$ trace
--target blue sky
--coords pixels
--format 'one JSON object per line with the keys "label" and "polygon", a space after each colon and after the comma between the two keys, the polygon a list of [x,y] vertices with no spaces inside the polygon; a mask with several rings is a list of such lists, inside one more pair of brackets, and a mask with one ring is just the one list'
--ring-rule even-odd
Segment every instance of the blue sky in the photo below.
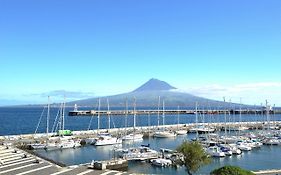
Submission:
{"label": "blue sky", "polygon": [[1,81],[0,92],[0,104],[17,103],[38,103],[46,101],[46,94],[59,95],[59,92],[67,91],[70,99],[84,98],[90,96],[107,95],[131,91],[152,77],[166,81],[174,86],[196,95],[204,96],[209,98],[220,99],[225,96],[236,101],[242,97],[245,103],[258,104],[267,99],[272,103],[281,105],[281,82],[280,78],[281,52],[281,0],[228,0],[215,0],[211,1],[203,0],[194,1],[186,0],[98,0],[41,0],[0,0],[0,61],[1,65],[0,74]]}

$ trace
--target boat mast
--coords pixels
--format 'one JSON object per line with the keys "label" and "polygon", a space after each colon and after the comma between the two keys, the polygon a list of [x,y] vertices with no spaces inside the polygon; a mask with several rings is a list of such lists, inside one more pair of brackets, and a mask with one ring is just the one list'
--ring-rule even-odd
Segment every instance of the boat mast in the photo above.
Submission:
{"label": "boat mast", "polygon": [[125,108],[125,135],[127,135],[127,129],[128,121],[127,123],[128,117],[128,100],[126,97]]}
{"label": "boat mast", "polygon": [[[228,131],[229,135],[231,135],[231,131],[230,133],[231,129],[231,122],[232,124],[231,119],[231,111],[232,105],[231,104],[232,102],[230,97],[229,101],[229,105],[228,116],[229,117],[228,120],[229,125],[228,126]],[[233,109],[233,111],[234,111],[234,110]]]}
{"label": "boat mast", "polygon": [[150,113],[148,111],[148,139],[149,141],[148,142],[150,143],[150,124],[151,126],[150,121]]}
{"label": "boat mast", "polygon": [[163,111],[162,115],[163,127],[164,129],[165,121],[165,101],[163,99]]}
{"label": "boat mast", "polygon": [[198,141],[199,136],[198,131],[198,102],[196,102],[195,107],[195,111],[196,117],[195,115],[196,119],[195,117],[196,129],[196,140]]}
{"label": "boat mast", "polygon": [[[225,145],[226,143],[227,134],[226,123],[227,117],[226,116],[226,112],[227,108],[225,107],[224,108],[224,116],[225,124],[224,128],[225,134]],[[224,103],[224,104],[226,107],[225,101],[225,97],[223,97]]]}
{"label": "boat mast", "polygon": [[177,130],[179,130],[179,105],[177,108],[177,122],[178,120],[177,126]]}
{"label": "boat mast", "polygon": [[136,99],[134,96],[134,107],[133,111],[134,109],[133,123],[133,129],[135,133],[136,121]]}
{"label": "boat mast", "polygon": [[273,106],[273,110],[272,108],[273,112],[273,117],[272,117],[274,128],[276,128],[276,124],[275,111],[275,103]]}
{"label": "boat mast", "polygon": [[63,106],[62,111],[62,135],[64,135],[63,132],[64,134],[65,122],[65,102],[66,104],[65,100],[66,102],[66,97],[64,96]]}
{"label": "boat mast", "polygon": [[63,111],[62,113],[63,109],[63,102],[60,104],[59,113],[58,128],[59,126],[58,131],[59,136],[63,136],[61,135],[62,133],[62,119],[63,113],[62,115]]}
{"label": "boat mast", "polygon": [[97,129],[97,130],[99,134],[100,124],[100,97],[98,100],[98,110],[97,123],[98,124]]}
{"label": "boat mast", "polygon": [[[261,112],[261,114],[262,122],[265,123],[264,111],[264,107],[262,102],[260,105],[261,110],[260,108]],[[265,128],[263,125],[262,128],[263,132]]]}
{"label": "boat mast", "polygon": [[49,122],[50,108],[50,96],[48,96],[48,103],[47,116],[46,126],[47,124],[46,128],[46,132],[48,138],[49,132]]}
{"label": "boat mast", "polygon": [[[204,129],[205,130],[206,130],[205,121],[205,108],[203,104],[202,109],[202,125]],[[205,137],[209,137],[205,135],[208,133],[204,132]]]}
{"label": "boat mast", "polygon": [[241,106],[242,102],[242,98],[240,96],[240,104],[239,109],[240,107],[239,112],[239,129],[238,127],[239,137],[241,133],[241,126],[242,114],[242,110]]}
{"label": "boat mast", "polygon": [[158,96],[158,109],[157,116],[158,114],[157,121],[157,125],[159,129],[160,121],[160,96]]}
{"label": "boat mast", "polygon": [[270,122],[269,111],[269,107],[267,99],[266,101],[266,112],[267,124],[267,128],[268,132],[270,128]]}
{"label": "boat mast", "polygon": [[107,110],[108,118],[108,129],[110,129],[110,112],[109,103],[109,99],[107,97],[107,106],[108,112]]}

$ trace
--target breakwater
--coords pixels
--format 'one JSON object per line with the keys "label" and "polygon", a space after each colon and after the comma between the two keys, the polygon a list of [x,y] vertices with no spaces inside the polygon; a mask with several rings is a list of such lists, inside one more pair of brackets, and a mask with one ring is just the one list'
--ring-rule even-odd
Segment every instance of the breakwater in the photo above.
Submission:
{"label": "breakwater", "polygon": [[[115,110],[107,111],[103,110],[99,111],[95,110],[77,110],[69,111],[68,115],[71,116],[86,116],[105,115],[135,115],[133,114],[140,115],[155,115],[160,114],[162,115],[163,113],[168,114],[174,115],[179,114],[195,114],[196,110],[179,110],[175,109],[177,110],[135,110],[137,111],[131,110],[127,110],[129,111],[123,110]],[[226,110],[222,109],[220,110],[197,110],[197,114],[225,114],[223,113],[232,114],[266,114],[266,110],[247,109],[239,110]],[[281,110],[276,110],[274,111],[269,111],[270,114],[281,114]]]}
{"label": "breakwater", "polygon": [[[145,133],[159,129],[164,129],[173,131],[179,129],[179,128],[188,130],[199,125],[201,126],[205,126],[212,127],[218,130],[221,130],[225,128],[246,127],[251,130],[258,129],[265,129],[270,126],[274,125],[277,126],[281,126],[281,121],[276,121],[266,122],[260,121],[257,121],[253,122],[233,122],[205,123],[194,123],[180,124],[164,125],[144,126],[138,126],[134,128],[132,127],[120,128],[102,129],[86,130],[72,131],[73,136],[77,137],[78,138],[82,138],[82,139],[90,136],[95,135],[100,132],[108,132],[115,135],[115,134],[126,131],[138,130],[139,131]],[[21,140],[21,141],[25,139],[36,139],[48,136],[45,134],[47,133],[37,133],[35,134],[24,134],[10,135],[0,136],[0,141],[4,141],[17,142]],[[56,133],[49,133],[48,137],[49,136],[52,136],[58,134]]]}

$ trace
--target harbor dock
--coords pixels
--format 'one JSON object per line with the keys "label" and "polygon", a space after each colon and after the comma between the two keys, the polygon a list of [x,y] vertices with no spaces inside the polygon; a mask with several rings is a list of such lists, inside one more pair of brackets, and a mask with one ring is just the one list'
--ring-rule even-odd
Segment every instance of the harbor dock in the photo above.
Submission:
{"label": "harbor dock", "polygon": [[[221,130],[225,128],[241,127],[246,127],[250,129],[260,129],[265,128],[270,125],[271,126],[272,125],[281,126],[281,121],[272,121],[268,122],[260,121],[255,121],[253,122],[229,122],[207,123],[193,123],[179,124],[152,126],[141,126],[122,128],[114,128],[106,129],[100,128],[99,130],[95,129],[96,130],[90,130],[72,131],[72,135],[76,138],[83,139],[90,137],[96,136],[99,132],[108,132],[114,135],[118,133],[121,133],[125,131],[128,132],[133,131],[134,129],[144,133],[144,135],[148,132],[160,129],[164,129],[174,131],[180,128],[188,131],[192,128],[200,125],[201,126],[212,127],[216,129],[217,130]],[[12,135],[0,136],[0,142],[2,141],[11,142],[16,144],[20,144],[18,142],[30,141],[46,137],[46,133],[37,133],[35,134],[28,134]],[[56,133],[49,133],[49,137],[58,134]]]}
{"label": "harbor dock", "polygon": [[[76,109],[72,111],[69,111],[68,115],[71,116],[94,116],[99,114],[100,115],[127,115],[134,115],[132,114],[141,115],[150,115],[163,114],[163,112],[166,114],[176,115],[177,114],[194,114],[197,112],[194,110],[164,110],[166,111],[160,110],[135,110],[137,111],[131,110],[126,111],[124,110],[115,110],[107,111],[99,110],[101,111],[93,110],[78,110]],[[225,114],[223,113],[232,114],[242,114],[266,114],[266,110],[247,109],[237,110],[228,110],[223,109],[219,110],[200,110],[200,109],[196,111],[200,114]],[[270,113],[281,114],[281,110],[276,110],[274,111],[269,111]]]}

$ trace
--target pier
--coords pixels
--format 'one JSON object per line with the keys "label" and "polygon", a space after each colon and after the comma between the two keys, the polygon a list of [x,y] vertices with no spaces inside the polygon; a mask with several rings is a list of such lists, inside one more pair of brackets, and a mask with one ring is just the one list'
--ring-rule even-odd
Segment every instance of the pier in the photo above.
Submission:
{"label": "pier", "polygon": [[[139,131],[144,133],[144,134],[150,131],[158,130],[159,129],[174,130],[179,129],[177,128],[188,130],[199,125],[204,126],[213,127],[217,130],[225,129],[224,128],[224,127],[228,128],[235,127],[239,127],[241,126],[246,127],[250,129],[258,129],[267,128],[268,125],[273,126],[271,125],[281,126],[281,121],[272,121],[268,122],[260,121],[255,121],[253,122],[230,122],[208,123],[193,123],[179,124],[152,126],[136,126],[135,129]],[[95,129],[96,130],[90,130],[72,131],[72,135],[76,138],[78,138],[82,139],[90,137],[95,136],[100,132],[108,132],[114,135],[118,133],[126,131],[129,132],[134,130],[134,128],[132,127],[129,127],[125,128],[116,128],[106,129],[100,128],[99,130]],[[30,141],[46,137],[46,133],[37,133],[35,134],[28,134],[12,135],[0,136],[0,143],[3,142],[7,142],[15,144],[20,144],[26,141]],[[58,134],[56,133],[49,133],[49,136],[52,136]]]}
{"label": "pier", "polygon": [[[99,111],[95,110],[77,110],[69,111],[68,115],[71,116],[86,116],[105,115],[131,115],[135,114],[140,115],[150,115],[163,114],[163,112],[166,114],[176,115],[177,114],[195,114],[196,112],[195,110],[180,110],[174,109],[176,110],[164,110],[166,111],[160,110],[135,110],[137,111],[129,110],[128,111],[122,110],[115,110],[107,111],[103,110]],[[197,109],[197,113],[202,114],[225,114],[223,113],[232,114],[242,114],[266,114],[266,110],[247,109],[239,110],[226,110],[223,109],[219,110],[198,110]],[[274,111],[268,111],[272,114],[274,113],[277,114],[281,114],[281,110],[276,110]]]}

